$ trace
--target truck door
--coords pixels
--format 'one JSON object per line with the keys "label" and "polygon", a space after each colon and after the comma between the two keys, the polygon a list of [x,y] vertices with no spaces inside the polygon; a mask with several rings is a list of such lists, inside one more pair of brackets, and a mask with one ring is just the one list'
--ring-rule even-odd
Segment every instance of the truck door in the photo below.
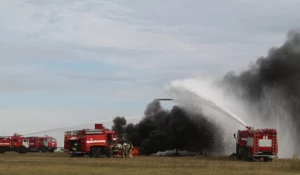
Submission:
{"label": "truck door", "polygon": [[107,141],[108,146],[112,144],[112,134],[108,134],[106,135]]}
{"label": "truck door", "polygon": [[46,138],[44,138],[44,146],[47,147],[48,147],[48,139]]}
{"label": "truck door", "polygon": [[113,138],[111,139],[114,141],[111,141],[115,144],[117,144],[117,138],[116,134],[113,134]]}
{"label": "truck door", "polygon": [[29,148],[29,140],[26,138],[25,137],[22,141],[22,145],[26,148]]}
{"label": "truck door", "polygon": [[11,142],[12,148],[16,148],[20,147],[21,143],[22,144],[20,139],[16,138],[12,138],[12,144]]}

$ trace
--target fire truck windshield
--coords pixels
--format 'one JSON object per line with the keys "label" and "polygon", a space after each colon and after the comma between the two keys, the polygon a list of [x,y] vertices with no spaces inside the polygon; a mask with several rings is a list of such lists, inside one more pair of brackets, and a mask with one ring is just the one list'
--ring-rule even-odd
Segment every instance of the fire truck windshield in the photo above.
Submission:
{"label": "fire truck windshield", "polygon": [[47,141],[48,142],[56,142],[56,139],[52,138],[48,138]]}
{"label": "fire truck windshield", "polygon": [[66,130],[65,135],[78,135],[80,133],[77,131],[67,131]]}

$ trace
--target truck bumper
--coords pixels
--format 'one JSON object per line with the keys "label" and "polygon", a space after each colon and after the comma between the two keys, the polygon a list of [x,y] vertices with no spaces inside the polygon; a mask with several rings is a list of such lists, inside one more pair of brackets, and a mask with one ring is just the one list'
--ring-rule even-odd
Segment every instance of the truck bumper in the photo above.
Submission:
{"label": "truck bumper", "polygon": [[56,147],[48,147],[48,150],[56,150],[58,148]]}
{"label": "truck bumper", "polygon": [[78,151],[69,151],[69,154],[82,154],[84,152]]}
{"label": "truck bumper", "polygon": [[253,155],[253,157],[258,158],[268,157],[269,158],[278,158],[277,155]]}

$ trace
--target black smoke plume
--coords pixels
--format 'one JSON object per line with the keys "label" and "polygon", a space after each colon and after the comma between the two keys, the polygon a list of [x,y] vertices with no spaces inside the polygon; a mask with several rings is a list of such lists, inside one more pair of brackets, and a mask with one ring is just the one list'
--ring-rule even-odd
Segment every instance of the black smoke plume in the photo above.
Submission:
{"label": "black smoke plume", "polygon": [[300,130],[300,117],[299,119],[300,111],[300,50],[300,30],[296,29],[292,29],[287,34],[287,40],[281,47],[277,48],[271,48],[267,56],[257,59],[256,63],[247,70],[243,71],[241,74],[237,75],[231,72],[226,75],[223,82],[235,91],[237,88],[244,89],[243,93],[241,97],[245,99],[248,99],[252,102],[256,103],[263,99],[266,93],[273,90],[276,90],[276,95],[280,94],[282,99],[283,99],[288,103],[287,107],[292,117],[299,132]]}
{"label": "black smoke plume", "polygon": [[171,111],[163,109],[159,101],[155,100],[148,105],[145,111],[143,119],[137,124],[131,124],[125,125],[124,118],[122,120],[118,117],[113,121],[123,121],[121,122],[114,122],[113,129],[117,131],[116,128],[122,132],[121,140],[128,142],[132,142],[134,146],[139,146],[142,154],[151,154],[159,151],[174,150],[184,150],[196,152],[209,151],[214,151],[218,146],[221,147],[221,145],[216,145],[217,136],[221,136],[221,133],[217,126],[206,120],[202,114],[195,114],[193,115],[188,113],[183,109],[177,106],[174,106]]}
{"label": "black smoke plume", "polygon": [[237,76],[233,73],[229,73],[225,76],[225,80],[236,85],[240,85],[247,90],[249,97],[252,97],[256,99],[262,96],[265,87],[278,87],[283,88],[288,95],[293,95],[300,96],[300,92],[299,88],[300,82],[299,83],[300,73],[300,30],[293,30],[287,33],[288,38],[284,45],[278,48],[271,48],[268,54],[268,56],[259,58],[256,62],[256,64],[252,65],[250,69],[242,72],[241,74]]}
{"label": "black smoke plume", "polygon": [[113,121],[114,125],[113,123],[112,130],[116,131],[119,135],[119,140],[120,142],[124,142],[123,137],[124,139],[123,135],[125,131],[124,128],[125,124],[126,126],[126,121],[125,117],[121,117],[117,116]]}

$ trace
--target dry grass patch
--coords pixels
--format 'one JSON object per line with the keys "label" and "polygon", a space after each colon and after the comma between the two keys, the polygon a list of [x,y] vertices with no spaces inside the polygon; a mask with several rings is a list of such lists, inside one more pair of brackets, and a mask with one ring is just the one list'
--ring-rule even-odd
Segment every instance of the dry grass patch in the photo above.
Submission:
{"label": "dry grass patch", "polygon": [[300,162],[298,159],[282,160],[275,160],[272,162],[246,162],[227,157],[145,157],[143,156],[130,159],[114,158],[109,158],[95,159],[87,157],[79,158],[72,158],[63,153],[54,153],[50,154],[36,153],[29,153],[25,155],[21,155],[14,153],[5,153],[4,155],[0,155],[0,174],[3,175],[105,175],[116,174],[129,175],[152,175],[199,174],[224,175],[272,175],[276,174],[281,175],[293,175],[300,174]]}

